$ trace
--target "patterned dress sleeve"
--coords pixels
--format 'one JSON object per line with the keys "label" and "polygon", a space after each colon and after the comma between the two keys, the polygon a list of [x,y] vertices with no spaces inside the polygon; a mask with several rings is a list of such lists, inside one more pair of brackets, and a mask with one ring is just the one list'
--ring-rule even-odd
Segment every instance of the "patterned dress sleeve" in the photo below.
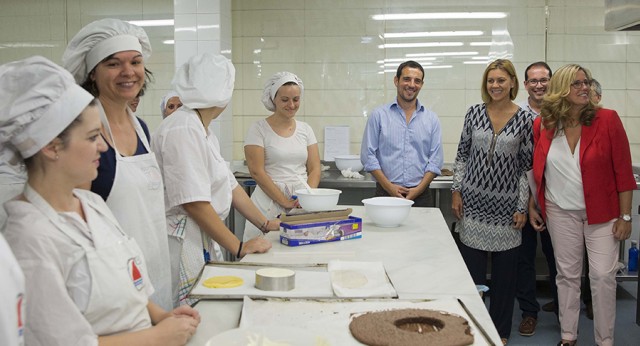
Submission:
{"label": "patterned dress sleeve", "polygon": [[465,116],[462,132],[458,147],[456,158],[453,165],[453,181],[451,191],[460,191],[462,187],[462,181],[465,175],[466,165],[469,156],[472,143],[472,118],[476,112],[477,105],[469,108]]}

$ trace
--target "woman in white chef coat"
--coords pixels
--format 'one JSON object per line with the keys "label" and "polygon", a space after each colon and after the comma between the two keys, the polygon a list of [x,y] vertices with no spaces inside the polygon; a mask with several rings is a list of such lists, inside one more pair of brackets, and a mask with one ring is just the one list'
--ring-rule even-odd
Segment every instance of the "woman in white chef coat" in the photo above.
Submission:
{"label": "woman in white chef coat", "polygon": [[137,241],[147,259],[150,279],[156,290],[152,297],[154,302],[166,309],[172,309],[172,293],[170,265],[168,254],[168,239],[164,222],[163,184],[158,165],[149,145],[150,134],[145,123],[134,115],[128,105],[145,87],[149,77],[144,64],[152,52],[148,38],[143,28],[115,19],[103,19],[88,24],[73,37],[63,55],[63,66],[72,73],[76,81],[97,98],[102,122],[101,135],[108,145],[107,150],[101,154],[98,176],[90,185],[91,190],[103,198],[125,231]]}
{"label": "woman in white chef coat", "polygon": [[[287,210],[298,207],[297,201],[292,197],[297,189],[304,189],[297,176],[305,180],[312,187],[317,187],[320,181],[321,169],[317,141],[312,128],[307,123],[296,120],[295,116],[299,108],[304,89],[301,79],[291,72],[278,72],[268,79],[264,88],[262,102],[268,110],[274,112],[270,116],[251,125],[245,140],[244,148],[247,164],[252,177],[257,181],[257,187],[250,198],[266,217],[272,218]],[[256,226],[247,221],[244,231],[244,241],[263,234]]]}
{"label": "woman in white chef coat", "polygon": [[251,201],[244,190],[237,182],[227,164],[221,156],[218,139],[209,129],[209,124],[221,114],[231,99],[235,77],[235,69],[229,60],[223,56],[207,53],[193,57],[177,70],[171,86],[178,94],[183,104],[174,114],[164,119],[154,134],[152,148],[158,158],[166,188],[167,225],[170,238],[172,273],[179,282],[178,300],[181,304],[190,303],[186,296],[205,263],[210,260],[222,261],[221,252],[215,248],[218,244],[239,258],[250,253],[261,253],[269,250],[272,243],[261,237],[242,242],[222,223],[233,207],[250,221],[265,231],[279,230],[279,221],[266,219]]}
{"label": "woman in white chef coat", "polygon": [[24,276],[21,269],[8,244],[0,232],[0,276],[4,282],[0,286],[0,345],[13,346],[24,346],[24,321],[25,301],[24,297],[25,285]]}
{"label": "woman in white chef coat", "polygon": [[68,72],[43,57],[34,57],[0,66],[0,107],[9,111],[0,113],[0,145],[2,158],[23,158],[28,171],[28,179],[22,194],[5,204],[8,216],[3,232],[24,273],[27,284],[25,298],[26,303],[25,345],[84,345],[115,344],[154,345],[184,345],[195,331],[200,319],[196,310],[186,306],[168,312],[149,300],[154,288],[149,280],[145,259],[135,240],[125,233],[103,200],[92,192],[74,188],[96,178],[100,155],[107,148],[100,135],[101,124],[99,112],[93,96],[76,84]]}

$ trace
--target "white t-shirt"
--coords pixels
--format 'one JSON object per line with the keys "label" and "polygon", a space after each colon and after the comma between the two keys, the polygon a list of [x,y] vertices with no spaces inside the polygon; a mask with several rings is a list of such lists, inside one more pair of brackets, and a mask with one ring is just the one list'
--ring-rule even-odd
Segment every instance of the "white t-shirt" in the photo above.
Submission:
{"label": "white t-shirt", "polygon": [[297,176],[307,177],[306,163],[308,155],[307,146],[318,143],[313,130],[307,123],[296,120],[296,128],[294,134],[289,137],[283,137],[274,132],[268,123],[266,119],[262,119],[252,124],[246,136],[244,145],[256,145],[264,148],[265,152],[265,171],[270,176],[273,181],[289,183],[294,182],[298,182]]}
{"label": "white t-shirt", "polygon": [[[92,326],[83,315],[88,306],[91,291],[92,279],[84,249],[50,222],[46,215],[31,203],[19,200],[12,200],[5,204],[9,215],[4,230],[4,234],[25,274],[28,302],[26,310],[26,325],[25,340],[27,345],[97,345],[98,336],[94,332]],[[76,213],[58,213],[61,222],[68,225],[68,231],[79,233],[89,247],[100,247],[108,243],[118,241],[124,236],[117,228],[101,216],[111,212],[100,196],[85,190],[74,190],[74,194],[80,199],[87,219],[86,223]],[[100,231],[105,244],[94,244],[93,235]],[[153,293],[153,288],[148,279],[143,291],[149,296]]]}
{"label": "white t-shirt", "polygon": [[578,141],[573,154],[572,154],[565,136],[560,134],[554,138],[549,149],[544,176],[546,181],[545,190],[545,198],[557,205],[564,210],[586,210],[580,164],[580,140]]}

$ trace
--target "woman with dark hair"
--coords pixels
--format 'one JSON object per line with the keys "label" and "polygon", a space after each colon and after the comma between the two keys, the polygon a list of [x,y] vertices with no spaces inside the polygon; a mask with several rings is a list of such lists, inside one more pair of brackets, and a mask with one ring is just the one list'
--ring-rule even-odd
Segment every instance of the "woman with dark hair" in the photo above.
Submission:
{"label": "woman with dark hair", "polygon": [[128,105],[145,87],[150,76],[144,65],[151,52],[148,36],[142,28],[116,19],[103,19],[88,24],[73,37],[63,55],[63,65],[85,89],[97,98],[102,124],[100,133],[109,148],[101,154],[97,178],[91,182],[90,189],[104,199],[126,232],[136,239],[148,261],[150,278],[156,290],[151,299],[167,310],[172,308],[172,291],[167,232],[164,221],[164,188],[158,164],[149,144],[149,132],[145,123],[134,115]]}
{"label": "woman with dark hair", "polygon": [[489,312],[502,340],[505,345],[511,333],[511,325],[516,287],[518,248],[521,243],[521,230],[526,220],[526,208],[529,196],[528,184],[526,173],[531,168],[532,142],[531,126],[533,116],[513,102],[517,95],[519,83],[512,63],[508,60],[499,59],[489,64],[484,73],[481,89],[483,103],[472,106],[467,112],[454,166],[452,205],[454,215],[459,219],[455,229],[460,235],[460,251],[474,281],[478,285],[484,285],[486,281],[488,258],[491,254],[491,301]]}
{"label": "woman with dark hair", "polygon": [[[555,253],[561,334],[561,345],[575,345],[578,335],[578,324],[580,308],[580,288],[585,244],[588,257],[593,306],[595,342],[599,345],[613,345],[616,304],[616,272],[618,268],[618,241],[628,239],[631,232],[631,218],[632,190],[636,189],[636,182],[633,176],[629,143],[621,120],[615,111],[599,107],[592,99],[592,80],[590,72],[580,65],[570,64],[558,69],[554,74],[542,103],[541,116],[535,120],[533,127],[535,144],[533,168],[534,177],[537,185],[537,198],[543,217],[548,225]],[[544,226],[540,220],[530,219],[534,228],[539,229]]]}

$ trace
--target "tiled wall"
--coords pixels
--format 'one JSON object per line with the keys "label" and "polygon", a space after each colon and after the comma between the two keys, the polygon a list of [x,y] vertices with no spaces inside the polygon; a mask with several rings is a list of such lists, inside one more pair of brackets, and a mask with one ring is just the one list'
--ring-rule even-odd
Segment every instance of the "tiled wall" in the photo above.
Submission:
{"label": "tiled wall", "polygon": [[[424,84],[419,100],[438,113],[442,124],[445,159],[449,163],[454,159],[465,112],[469,105],[481,102],[479,87],[485,63],[477,57],[508,57],[514,62],[521,80],[526,66],[532,61],[547,60],[554,70],[567,63],[579,63],[590,69],[604,86],[603,104],[618,111],[622,117],[630,139],[634,161],[640,161],[640,34],[635,32],[605,32],[603,28],[604,14],[604,0],[488,0],[479,5],[477,1],[401,0],[344,1],[294,0],[289,1],[267,0],[236,0],[232,3],[233,41],[233,60],[239,72],[234,97],[234,159],[243,159],[242,141],[250,123],[270,114],[260,103],[263,82],[275,71],[288,70],[298,74],[305,82],[305,92],[298,118],[311,124],[320,142],[321,152],[324,145],[323,128],[328,125],[350,125],[351,153],[358,153],[367,115],[375,106],[392,101],[396,93],[393,83],[393,73],[381,73],[380,61],[386,58],[406,58],[406,54],[477,51],[476,64],[464,64],[473,57],[440,57],[428,62]],[[373,15],[395,13],[471,12],[507,12],[507,17],[502,19],[392,20],[383,21],[371,19]],[[484,32],[480,36],[423,38],[419,39],[382,39],[384,33],[449,31],[475,30]],[[463,42],[461,47],[417,48],[377,48],[381,44],[402,42]],[[528,95],[522,86],[516,102],[524,101]],[[492,46],[472,46],[470,42],[493,42]],[[448,64],[451,68],[432,68]],[[386,67],[394,70],[397,65]]]}
{"label": "tiled wall", "polygon": [[[174,0],[162,0],[0,0],[0,64],[39,53],[59,63],[67,42],[82,26],[95,19],[113,17],[128,20],[176,18],[177,28],[203,26],[202,34],[226,36],[231,28],[232,42],[220,41],[218,49],[224,52],[230,47],[232,59],[237,68],[236,89],[232,105],[233,116],[226,115],[219,121],[230,125],[220,132],[223,147],[228,148],[228,159],[243,160],[242,143],[249,124],[269,114],[259,101],[265,79],[276,71],[289,70],[299,75],[305,83],[305,94],[298,117],[312,125],[320,142],[321,152],[324,146],[323,129],[325,125],[350,125],[351,153],[358,153],[367,114],[376,106],[391,101],[395,95],[392,73],[382,73],[379,61],[392,58],[405,59],[405,54],[462,51],[478,51],[477,57],[511,57],[520,76],[529,62],[546,59],[554,69],[570,62],[577,62],[591,69],[604,86],[603,104],[618,111],[622,117],[630,139],[634,161],[640,162],[640,32],[604,32],[604,0],[459,0],[451,2],[430,0]],[[426,76],[420,100],[439,114],[444,132],[445,161],[454,159],[464,114],[469,105],[480,102],[479,85],[485,62],[474,60],[480,64],[465,64],[471,57],[442,56],[425,62]],[[211,48],[206,38],[195,37],[195,49],[174,49],[174,45],[162,42],[174,39],[174,27],[145,27],[153,47],[153,54],[146,65],[153,71],[156,80],[144,98],[138,112],[153,129],[161,121],[159,103],[169,86],[177,61],[187,52],[195,52],[199,48]],[[372,16],[378,14],[402,13],[467,12],[505,12],[508,17],[496,19],[373,20]],[[482,36],[405,39],[383,39],[383,33],[482,30]],[[461,47],[417,48],[377,48],[384,43],[407,42],[463,42]],[[176,30],[176,40],[193,41],[193,32]],[[493,46],[470,46],[471,42],[493,42]],[[517,101],[526,99],[526,93],[522,88]],[[227,12],[230,3],[232,17],[218,14]],[[445,65],[451,68],[430,68]],[[217,34],[216,19],[220,26]]]}

